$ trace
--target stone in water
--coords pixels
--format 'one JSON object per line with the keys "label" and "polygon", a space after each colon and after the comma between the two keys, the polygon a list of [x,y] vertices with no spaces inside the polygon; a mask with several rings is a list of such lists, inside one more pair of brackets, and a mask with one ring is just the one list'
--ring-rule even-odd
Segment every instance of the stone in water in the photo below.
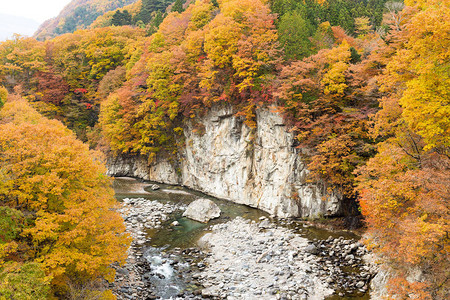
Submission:
{"label": "stone in water", "polygon": [[212,201],[207,199],[202,198],[195,201],[191,203],[183,214],[183,216],[194,220],[199,222],[206,223],[210,220],[220,217],[221,211],[219,207]]}

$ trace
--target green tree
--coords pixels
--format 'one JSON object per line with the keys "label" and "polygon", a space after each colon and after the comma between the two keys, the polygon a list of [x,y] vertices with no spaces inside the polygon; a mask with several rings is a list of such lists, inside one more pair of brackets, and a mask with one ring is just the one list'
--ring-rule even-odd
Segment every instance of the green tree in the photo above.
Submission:
{"label": "green tree", "polygon": [[6,88],[5,88],[2,86],[0,86],[0,109],[2,108],[6,101],[8,96],[8,92],[7,92]]}
{"label": "green tree", "polygon": [[111,23],[112,25],[117,26],[131,25],[132,23],[132,17],[128,10],[124,10],[123,12],[119,10],[117,10],[114,14],[112,18]]}
{"label": "green tree", "polygon": [[284,52],[287,59],[301,59],[311,54],[312,46],[311,42],[309,38],[313,35],[314,29],[311,23],[306,19],[305,19],[300,11],[296,10],[296,11],[286,13],[282,16],[278,26],[278,31],[280,43],[284,48]]}
{"label": "green tree", "polygon": [[165,16],[166,15],[162,12],[160,11],[156,11],[151,13],[151,20],[146,27],[148,36],[149,35],[151,35],[156,32],[157,32],[159,27],[163,21]]}
{"label": "green tree", "polygon": [[180,13],[184,11],[183,5],[184,1],[182,0],[176,0],[173,5],[171,11]]}
{"label": "green tree", "polygon": [[142,6],[137,18],[138,20],[142,20],[145,24],[148,24],[152,19],[152,13],[155,12],[160,11],[158,12],[164,13],[169,4],[174,0],[142,0]]}
{"label": "green tree", "polygon": [[[0,206],[0,243],[4,243],[9,242],[17,238],[19,234],[23,228],[23,221],[24,217],[22,212],[5,206]],[[0,179],[5,180],[1,178]]]}

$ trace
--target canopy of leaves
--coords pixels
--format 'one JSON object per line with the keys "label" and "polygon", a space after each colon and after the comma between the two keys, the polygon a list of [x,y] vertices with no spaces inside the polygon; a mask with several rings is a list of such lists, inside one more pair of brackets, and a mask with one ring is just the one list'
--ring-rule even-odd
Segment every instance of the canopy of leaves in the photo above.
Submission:
{"label": "canopy of leaves", "polygon": [[137,20],[141,20],[144,24],[149,24],[153,17],[154,17],[155,13],[160,12],[164,13],[169,5],[175,1],[176,0],[142,0],[142,3],[140,11],[137,16]]}
{"label": "canopy of leaves", "polygon": [[[381,111],[376,114],[373,135],[385,138],[385,142],[378,144],[378,154],[359,170],[358,176],[361,207],[368,223],[369,231],[380,246],[377,250],[384,255],[399,272],[399,277],[392,282],[392,294],[409,295],[423,299],[443,299],[448,297],[449,239],[450,151],[449,136],[450,98],[448,93],[449,81],[449,71],[450,23],[448,19],[450,13],[448,2],[432,1],[409,1],[405,3],[414,6],[405,8],[401,24],[396,22],[388,38],[389,44],[378,51],[378,60],[386,65],[386,72],[378,80],[386,94],[381,100]],[[420,282],[409,282],[405,277],[410,266],[415,266],[424,271],[424,279]]]}
{"label": "canopy of leaves", "polygon": [[369,114],[374,112],[377,103],[375,99],[366,96],[374,91],[365,81],[369,75],[361,63],[351,63],[351,47],[347,40],[352,41],[348,36],[341,39],[337,34],[341,32],[335,28],[335,46],[331,49],[323,49],[317,54],[299,61],[294,61],[282,69],[280,76],[280,82],[275,94],[279,99],[279,111],[284,115],[286,122],[292,126],[292,130],[296,133],[299,146],[309,148],[311,161],[308,167],[312,172],[311,176],[317,180],[325,180],[348,197],[354,197],[354,177],[353,172],[357,166],[362,165],[373,153],[373,147],[367,131],[370,126],[369,121]]}
{"label": "canopy of leaves", "polygon": [[21,232],[23,225],[23,220],[24,216],[20,211],[3,206],[0,206],[0,243],[4,243],[9,242],[13,240],[19,236],[17,235]]}
{"label": "canopy of leaves", "polygon": [[[139,27],[139,20],[137,20],[137,16],[141,9],[142,5],[142,1],[138,0],[138,1],[122,7],[115,9],[117,10],[112,10],[99,16],[99,17],[88,27],[92,29],[96,28],[112,26],[113,25],[113,20],[114,16],[118,17],[123,20],[127,20],[128,21],[119,23],[127,23],[122,25],[115,25],[116,26],[130,25],[134,25]],[[128,20],[127,14],[129,14],[132,20]],[[127,13],[124,12],[127,11]]]}
{"label": "canopy of leaves", "polygon": [[26,299],[33,300],[48,299],[50,295],[49,277],[47,277],[39,264],[32,262],[21,264],[12,262],[0,269],[0,299]]}
{"label": "canopy of leaves", "polygon": [[6,101],[8,97],[8,92],[6,88],[2,86],[0,86],[0,110]]}
{"label": "canopy of leaves", "polygon": [[137,39],[145,34],[143,30],[127,27],[113,27],[79,31],[61,36],[51,41],[41,42],[28,38],[18,37],[0,44],[0,79],[5,86],[11,90],[15,87],[25,97],[42,113],[48,116],[60,119],[82,139],[86,141],[86,134],[97,121],[100,101],[97,91],[101,79],[110,71],[121,65],[126,65],[136,50]]}
{"label": "canopy of leaves", "polygon": [[312,46],[310,39],[314,32],[314,28],[310,22],[302,15],[300,11],[295,11],[293,12],[288,12],[281,17],[279,22],[278,29],[280,42],[284,49],[285,54],[288,59],[300,59],[308,56],[311,54]]}
{"label": "canopy of leaves", "polygon": [[318,25],[323,22],[328,22],[333,26],[339,26],[352,35],[356,29],[356,22],[357,18],[366,17],[370,18],[370,23],[373,28],[380,26],[383,18],[384,6],[388,0],[357,0],[353,1],[339,0],[328,0],[324,1],[308,0],[269,0],[272,11],[282,18],[287,13],[294,11],[301,11],[304,17],[317,28]]}
{"label": "canopy of leaves", "polygon": [[[87,146],[75,139],[74,135],[58,121],[45,119],[35,111],[24,100],[8,101],[0,113],[0,175],[0,204],[10,207],[33,215],[32,225],[25,227],[21,233],[26,240],[17,242],[29,244],[23,258],[32,258],[52,279],[52,285],[64,288],[68,282],[85,282],[104,278],[110,280],[114,279],[114,271],[110,265],[115,262],[121,263],[125,258],[129,240],[124,233],[125,229],[120,215],[112,210],[116,204],[110,180],[104,174],[106,170],[100,162],[101,158],[100,154],[89,150]],[[14,221],[14,214],[10,214],[9,223]]]}
{"label": "canopy of leaves", "polygon": [[229,0],[220,2],[218,11],[209,1],[198,1],[182,13],[170,13],[153,36],[147,41],[146,50],[130,71],[131,77],[122,89],[109,96],[102,106],[100,122],[113,151],[141,153],[153,157],[162,150],[171,153],[182,144],[180,127],[183,115],[193,117],[200,113],[213,102],[224,101],[232,102],[241,107],[255,107],[251,101],[264,100],[247,98],[263,92],[268,81],[268,76],[273,69],[279,57],[277,38],[272,16],[267,6],[258,1],[233,1]]}

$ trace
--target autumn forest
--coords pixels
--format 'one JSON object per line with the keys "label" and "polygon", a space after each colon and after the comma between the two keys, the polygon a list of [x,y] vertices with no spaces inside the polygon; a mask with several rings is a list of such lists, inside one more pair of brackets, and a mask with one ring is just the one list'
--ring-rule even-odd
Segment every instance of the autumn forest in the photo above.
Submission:
{"label": "autumn forest", "polygon": [[[66,298],[80,287],[89,284],[91,298],[114,299],[112,292],[102,288],[115,277],[112,265],[123,263],[130,242],[119,214],[115,212],[116,200],[103,163],[106,156],[137,154],[147,157],[149,165],[161,156],[175,162],[184,143],[184,122],[189,119],[200,136],[204,131],[201,119],[213,105],[231,105],[247,127],[256,129],[256,111],[263,107],[279,113],[295,137],[294,146],[303,149],[312,181],[323,181],[357,205],[363,217],[368,247],[397,273],[388,283],[389,291],[397,299],[448,299],[449,274],[450,116],[450,0],[406,0],[397,2],[382,0],[178,0],[106,1],[102,0],[81,8],[92,13],[76,12],[59,21],[58,25],[43,28],[36,38],[16,36],[0,44],[0,299],[25,299]],[[424,272],[423,281],[407,280],[408,271],[416,268]]]}

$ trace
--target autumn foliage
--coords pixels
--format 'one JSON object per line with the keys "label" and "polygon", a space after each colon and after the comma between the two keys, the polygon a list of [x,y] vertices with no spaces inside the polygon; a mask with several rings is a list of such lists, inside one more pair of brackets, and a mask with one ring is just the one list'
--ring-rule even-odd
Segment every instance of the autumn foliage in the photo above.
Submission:
{"label": "autumn foliage", "polygon": [[336,189],[347,197],[355,197],[355,191],[354,170],[365,162],[374,152],[374,146],[367,132],[370,126],[369,114],[376,112],[377,99],[371,96],[377,91],[366,81],[371,74],[366,62],[353,59],[354,53],[363,53],[366,49],[358,46],[352,38],[342,33],[339,28],[332,28],[327,24],[321,24],[324,31],[335,32],[331,35],[334,44],[331,49],[322,49],[316,54],[298,61],[293,61],[282,69],[275,94],[278,99],[278,109],[284,116],[291,129],[296,135],[299,147],[309,149],[309,168],[312,172],[312,180],[319,180],[324,179],[331,184],[331,188]]}
{"label": "autumn foliage", "polygon": [[270,75],[279,59],[279,53],[274,18],[268,7],[259,1],[224,1],[219,2],[219,10],[208,1],[198,1],[180,14],[176,12],[170,13],[160,26],[158,31],[146,40],[143,52],[129,70],[130,77],[123,87],[108,97],[103,103],[100,116],[100,123],[113,151],[148,155],[151,161],[157,154],[164,153],[173,154],[182,144],[182,117],[196,118],[214,103],[221,102],[234,104],[245,118],[248,125],[254,126],[254,110],[256,103],[270,99],[267,95]]}
{"label": "autumn foliage", "polygon": [[[50,282],[56,293],[65,293],[68,282],[80,284],[101,279],[114,280],[114,272],[110,265],[115,262],[123,262],[129,241],[124,232],[125,228],[120,215],[112,210],[116,204],[110,180],[104,175],[105,169],[100,162],[100,154],[89,150],[86,145],[75,139],[74,135],[58,121],[45,119],[23,100],[7,101],[0,114],[0,205],[22,212],[11,216],[8,222],[16,222],[14,226],[17,230],[6,236],[2,236],[2,249],[11,248],[8,252],[2,251],[2,258],[7,264],[4,268],[9,268],[16,264],[39,263],[32,266],[42,269],[47,277],[43,282]],[[19,221],[25,217],[26,221]]]}
{"label": "autumn foliage", "polygon": [[[392,294],[423,299],[448,299],[449,238],[450,152],[449,135],[450,106],[448,89],[449,83],[449,60],[450,34],[448,17],[450,13],[448,1],[406,1],[410,6],[405,8],[402,22],[397,30],[393,30],[388,38],[392,41],[390,45],[377,51],[376,55],[380,62],[386,64],[386,72],[377,78],[386,96],[380,99],[381,109],[375,117],[374,137],[383,137],[384,141],[378,144],[378,154],[358,171],[358,175],[361,208],[367,222],[369,231],[378,245],[377,250],[387,258],[400,275],[391,282]],[[421,278],[407,281],[408,271],[411,267],[419,268],[422,272]]]}
{"label": "autumn foliage", "polygon": [[[90,30],[80,30],[43,42],[18,36],[0,44],[0,95],[0,108],[10,91],[20,94],[40,113],[63,122],[81,139],[102,148],[110,155],[141,155],[147,157],[150,165],[158,156],[177,164],[179,151],[184,145],[184,129],[193,127],[196,134],[202,134],[202,116],[214,105],[232,106],[236,116],[252,130],[257,127],[256,110],[269,109],[282,115],[294,137],[293,145],[308,165],[310,181],[325,182],[328,188],[359,207],[366,222],[370,243],[397,275],[390,283],[392,298],[448,299],[448,288],[450,144],[449,0],[407,0],[403,3],[380,0],[356,1],[334,0],[323,1],[253,0],[199,0],[183,4],[178,0],[169,12],[167,1],[137,1],[125,11],[116,10],[99,17]],[[19,238],[11,238],[0,247],[0,259],[20,256],[26,250],[55,284],[78,277],[93,278],[108,276],[108,262],[121,259],[112,252],[103,257],[98,255],[99,251],[119,251],[124,243],[121,229],[112,222],[101,222],[105,213],[112,221],[118,218],[106,208],[113,204],[107,180],[99,175],[104,171],[88,158],[92,154],[56,121],[44,119],[22,102],[8,103],[2,113],[2,146],[7,156],[0,157],[0,199],[12,209],[6,222],[19,231]],[[93,237],[86,233],[89,227],[97,228],[96,235],[108,242],[94,247]],[[20,211],[32,211],[34,225],[29,227]],[[24,265],[11,266],[12,273],[20,277]],[[420,270],[422,276],[411,278],[411,270]],[[80,167],[87,163],[94,164],[89,171]],[[33,264],[29,269],[35,274],[41,273]],[[82,190],[80,186],[90,186],[93,190]],[[116,245],[106,250],[107,243]],[[74,152],[87,154],[75,157]],[[59,143],[50,145],[51,138]],[[7,234],[16,236],[15,229]]]}

